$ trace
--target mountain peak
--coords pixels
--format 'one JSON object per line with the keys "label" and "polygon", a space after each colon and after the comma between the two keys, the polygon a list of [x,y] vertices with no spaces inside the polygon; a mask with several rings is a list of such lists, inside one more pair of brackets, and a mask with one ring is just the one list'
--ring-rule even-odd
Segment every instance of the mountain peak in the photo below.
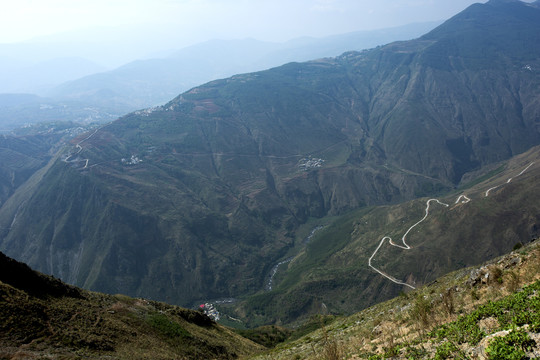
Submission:
{"label": "mountain peak", "polygon": [[[425,39],[434,40],[449,39],[466,38],[466,42],[475,43],[469,49],[475,49],[479,46],[485,47],[487,43],[495,43],[500,47],[506,48],[513,47],[522,52],[538,41],[538,37],[532,36],[525,38],[520,34],[534,34],[537,25],[540,21],[539,1],[528,3],[518,0],[490,0],[484,4],[477,3],[470,6],[421,38]],[[510,53],[514,53],[513,49]]]}

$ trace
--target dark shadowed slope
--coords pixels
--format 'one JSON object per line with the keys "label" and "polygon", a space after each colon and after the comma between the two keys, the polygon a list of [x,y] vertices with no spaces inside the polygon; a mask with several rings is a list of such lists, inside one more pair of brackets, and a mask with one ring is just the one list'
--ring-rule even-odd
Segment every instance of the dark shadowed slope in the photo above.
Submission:
{"label": "dark shadowed slope", "polygon": [[58,280],[35,272],[24,264],[14,261],[0,252],[0,357],[9,359],[13,358],[40,359],[45,358],[136,359],[169,359],[173,358],[190,359],[233,359],[260,351],[261,347],[217,324],[201,313],[155,302],[118,295],[113,296],[87,292],[65,284]]}

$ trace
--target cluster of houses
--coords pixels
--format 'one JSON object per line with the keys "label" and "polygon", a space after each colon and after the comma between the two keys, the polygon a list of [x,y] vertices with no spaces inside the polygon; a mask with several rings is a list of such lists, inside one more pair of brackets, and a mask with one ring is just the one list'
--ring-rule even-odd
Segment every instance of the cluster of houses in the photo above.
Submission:
{"label": "cluster of houses", "polygon": [[310,169],[323,167],[322,166],[325,161],[325,160],[318,158],[308,157],[304,157],[306,158],[302,158],[299,162],[298,165],[302,170],[307,171]]}
{"label": "cluster of houses", "polygon": [[162,108],[161,106],[154,106],[156,107],[147,108],[147,109],[140,110],[133,112],[137,115],[144,116],[148,116],[154,112]]}
{"label": "cluster of houses", "polygon": [[209,303],[207,303],[199,305],[199,309],[203,311],[205,315],[206,315],[212,319],[216,322],[220,320],[220,315],[218,310],[217,310],[213,304]]}
{"label": "cluster of houses", "polygon": [[134,165],[139,163],[142,162],[142,159],[139,159],[137,156],[133,155],[132,155],[130,159],[122,158],[121,160],[122,164],[127,165]]}

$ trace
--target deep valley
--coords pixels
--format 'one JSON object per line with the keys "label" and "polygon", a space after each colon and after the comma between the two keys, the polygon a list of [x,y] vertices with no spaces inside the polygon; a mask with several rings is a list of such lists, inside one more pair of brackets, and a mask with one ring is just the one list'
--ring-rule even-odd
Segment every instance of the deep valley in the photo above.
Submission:
{"label": "deep valley", "polygon": [[[80,127],[69,123],[26,134],[0,136],[0,251],[38,271],[63,280],[62,288],[75,290],[78,304],[94,309],[82,318],[83,327],[94,321],[105,321],[113,333],[115,325],[123,329],[122,341],[109,343],[60,332],[61,326],[45,321],[58,312],[65,318],[76,312],[44,307],[42,300],[30,299],[28,305],[39,310],[33,319],[47,340],[81,342],[100,351],[133,342],[125,323],[151,330],[162,340],[149,339],[147,344],[167,343],[162,358],[173,355],[196,358],[198,342],[183,331],[204,338],[205,351],[221,359],[257,353],[262,348],[211,321],[200,334],[191,321],[207,321],[205,316],[172,306],[192,307],[219,299],[235,299],[218,305],[222,324],[243,329],[270,326],[300,327],[316,315],[349,315],[382,302],[420,289],[449,272],[484,263],[537,239],[540,227],[540,1],[491,0],[484,4],[475,4],[419,38],[306,62],[294,62],[262,71],[235,75],[194,87],[161,106],[132,112],[111,122]],[[25,290],[10,284],[1,291],[19,313],[24,313]],[[190,340],[188,351],[175,353],[178,344],[166,337],[172,333]],[[35,341],[22,335],[10,347]],[[216,333],[227,333],[224,343],[210,340]],[[298,358],[310,358],[303,347]]]}

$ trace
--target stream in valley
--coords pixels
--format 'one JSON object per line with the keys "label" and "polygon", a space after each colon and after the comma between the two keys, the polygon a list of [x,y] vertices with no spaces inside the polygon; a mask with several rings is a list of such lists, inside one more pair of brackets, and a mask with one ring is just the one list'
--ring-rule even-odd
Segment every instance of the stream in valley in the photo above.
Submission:
{"label": "stream in valley", "polygon": [[[265,289],[267,291],[271,291],[273,286],[273,281],[276,274],[280,266],[286,264],[290,262],[294,259],[294,256],[293,256],[281,261],[272,267],[272,268],[270,272],[269,278],[266,284]],[[315,227],[307,237],[303,240],[303,244],[306,245],[311,241],[316,232],[324,228],[323,224],[319,226]]]}

